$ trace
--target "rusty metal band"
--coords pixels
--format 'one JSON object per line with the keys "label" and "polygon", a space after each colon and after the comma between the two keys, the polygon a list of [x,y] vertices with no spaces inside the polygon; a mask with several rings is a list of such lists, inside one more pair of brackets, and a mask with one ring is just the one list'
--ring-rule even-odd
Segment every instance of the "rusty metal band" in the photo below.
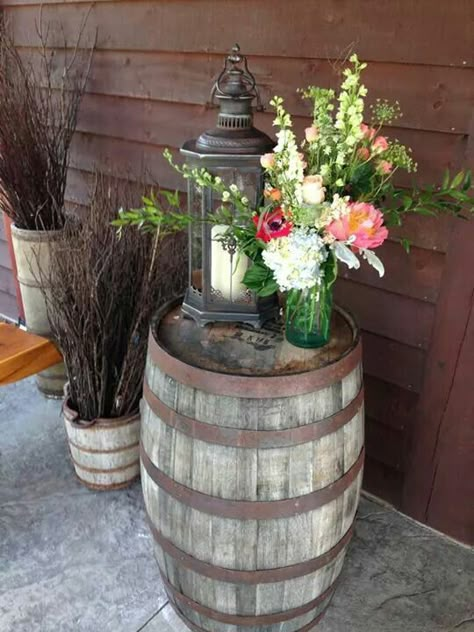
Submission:
{"label": "rusty metal band", "polygon": [[73,441],[68,437],[67,439],[70,445],[80,451],[85,453],[96,454],[115,454],[129,450],[133,449],[137,449],[139,446],[139,440],[135,443],[125,446],[116,448],[106,449],[95,449],[82,446],[78,444]]}
{"label": "rusty metal band", "polygon": [[[173,601],[169,601],[171,605],[178,616],[192,632],[208,632],[210,631],[197,625],[189,620],[179,609]],[[310,622],[301,628],[300,628],[294,632],[309,632],[313,630],[317,624],[321,621],[325,614],[328,606],[326,606],[322,612],[314,619]]]}
{"label": "rusty metal band", "polygon": [[130,478],[118,483],[102,484],[93,483],[79,476],[76,471],[76,476],[81,483],[88,488],[93,490],[102,491],[109,491],[122,489],[130,486],[133,482],[139,478],[139,474],[134,475]]}
{"label": "rusty metal band", "polygon": [[330,599],[336,588],[334,583],[323,593],[311,601],[302,605],[282,612],[260,615],[235,615],[216,611],[193,600],[180,592],[169,582],[162,572],[161,577],[170,600],[176,603],[181,603],[203,616],[218,622],[232,625],[251,626],[279,624],[296,618],[305,614],[316,608],[325,601]]}
{"label": "rusty metal band", "polygon": [[364,392],[362,387],[356,397],[342,410],[327,418],[302,426],[281,430],[250,430],[227,427],[202,422],[183,415],[164,404],[150,388],[146,380],[143,387],[144,398],[150,408],[163,423],[195,439],[208,443],[241,448],[274,448],[289,447],[316,440],[339,429],[352,420],[363,404]]}
{"label": "rusty metal band", "polygon": [[71,459],[76,467],[83,471],[88,472],[94,474],[102,474],[100,473],[109,474],[116,473],[124,471],[133,467],[139,466],[139,458],[128,464],[119,467],[103,469],[86,466],[77,461],[71,454]]}
{"label": "rusty metal band", "polygon": [[[179,383],[216,395],[223,396],[265,399],[277,397],[290,397],[309,393],[331,385],[341,380],[355,369],[361,361],[362,355],[361,341],[356,329],[352,347],[338,360],[326,366],[307,372],[276,376],[247,376],[214,372],[190,365],[169,354],[163,347],[159,345],[150,329],[148,345],[148,353],[153,363],[162,371]],[[342,310],[338,308],[350,322],[350,317]]]}
{"label": "rusty metal band", "polygon": [[62,411],[65,421],[74,427],[83,430],[91,428],[100,428],[100,430],[114,430],[120,427],[131,425],[140,421],[140,414],[136,413],[115,418],[97,418],[88,421],[80,420],[77,412],[71,407],[67,392],[69,391],[65,390],[66,395],[62,405]]}
{"label": "rusty metal band", "polygon": [[190,555],[177,547],[158,530],[147,513],[146,518],[154,539],[164,553],[176,560],[179,565],[207,578],[228,583],[252,585],[281,582],[301,577],[312,573],[330,564],[348,546],[353,534],[352,526],[333,548],[318,557],[295,564],[278,568],[255,570],[238,570],[217,566],[201,560]]}
{"label": "rusty metal band", "polygon": [[333,483],[321,489],[308,494],[283,500],[265,501],[252,501],[224,499],[199,492],[183,485],[174,480],[158,469],[148,456],[142,444],[140,450],[142,463],[147,473],[159,488],[185,505],[201,512],[224,518],[243,520],[260,520],[286,518],[314,510],[332,501],[341,495],[353,482],[362,469],[364,460],[364,448],[358,458],[352,467],[343,476]]}

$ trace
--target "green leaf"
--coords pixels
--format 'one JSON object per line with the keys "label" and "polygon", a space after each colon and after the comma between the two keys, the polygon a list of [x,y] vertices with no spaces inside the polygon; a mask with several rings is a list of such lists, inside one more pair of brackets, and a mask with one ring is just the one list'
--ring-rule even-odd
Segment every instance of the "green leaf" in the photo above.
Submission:
{"label": "green leaf", "polygon": [[267,296],[277,291],[278,287],[274,279],[272,271],[262,262],[256,262],[248,269],[243,279],[243,283],[250,289],[256,292],[261,296]]}
{"label": "green leaf", "polygon": [[472,184],[472,173],[469,169],[466,173],[464,181],[462,187],[463,191],[467,191],[471,188]]}
{"label": "green leaf", "polygon": [[400,242],[402,246],[408,255],[410,253],[411,241],[405,238],[401,238],[400,241]]}
{"label": "green leaf", "polygon": [[265,297],[270,296],[278,291],[279,287],[275,280],[273,279],[270,281],[262,288],[257,292],[258,296],[263,297]]}
{"label": "green leaf", "polygon": [[448,188],[449,186],[450,178],[450,174],[449,169],[446,169],[441,187],[444,190]]}
{"label": "green leaf", "polygon": [[458,172],[451,183],[451,188],[455,189],[456,188],[460,186],[463,181],[465,177],[465,175],[463,171]]}

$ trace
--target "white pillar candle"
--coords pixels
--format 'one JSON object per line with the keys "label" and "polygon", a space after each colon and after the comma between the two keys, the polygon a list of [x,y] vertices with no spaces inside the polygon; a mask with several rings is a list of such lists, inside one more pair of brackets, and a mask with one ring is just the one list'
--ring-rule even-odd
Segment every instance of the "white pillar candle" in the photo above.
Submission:
{"label": "white pillar candle", "polygon": [[237,252],[233,255],[224,249],[222,243],[217,239],[225,233],[227,229],[227,225],[214,225],[211,231],[211,286],[215,291],[220,293],[225,300],[238,301],[246,290],[246,286],[241,282],[248,267],[248,258],[241,253]]}

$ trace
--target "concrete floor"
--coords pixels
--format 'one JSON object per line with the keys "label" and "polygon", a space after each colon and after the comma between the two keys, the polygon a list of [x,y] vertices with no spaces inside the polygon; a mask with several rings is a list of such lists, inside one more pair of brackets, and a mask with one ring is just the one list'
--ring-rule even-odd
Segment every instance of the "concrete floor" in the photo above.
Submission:
{"label": "concrete floor", "polygon": [[[151,539],[145,524],[139,483],[126,491],[94,493],[81,486],[75,478],[68,456],[58,402],[44,399],[37,392],[31,379],[0,389],[0,632],[187,632],[168,604],[153,557]],[[346,562],[341,583],[328,614],[317,629],[321,632],[474,632],[473,603],[474,558],[472,552],[416,524],[395,512],[364,498],[360,506],[355,538]]]}

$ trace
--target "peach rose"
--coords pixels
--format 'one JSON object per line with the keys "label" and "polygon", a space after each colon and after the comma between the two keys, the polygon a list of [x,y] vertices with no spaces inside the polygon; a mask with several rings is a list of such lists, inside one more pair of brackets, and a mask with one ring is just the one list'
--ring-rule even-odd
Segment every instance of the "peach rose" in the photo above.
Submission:
{"label": "peach rose", "polygon": [[319,204],[323,202],[325,198],[325,193],[326,189],[323,186],[323,180],[322,176],[318,175],[311,175],[305,177],[302,184],[302,193],[304,202],[308,204]]}
{"label": "peach rose", "polygon": [[368,148],[366,147],[360,147],[357,152],[357,154],[358,158],[364,161],[368,160],[370,156],[370,152]]}
{"label": "peach rose", "polygon": [[350,212],[339,219],[332,222],[326,227],[327,232],[334,236],[337,240],[346,242],[352,238],[351,245],[356,248],[373,249],[379,246],[384,242],[388,235],[388,230],[383,224],[383,216],[382,212],[369,203],[361,202],[357,202],[349,204]]}
{"label": "peach rose", "polygon": [[305,128],[305,137],[307,142],[312,142],[316,140],[318,138],[319,134],[319,129],[317,126],[313,125],[312,126]]}
{"label": "peach rose", "polygon": [[386,137],[382,136],[377,136],[374,140],[372,146],[373,150],[379,152],[383,152],[387,150],[389,146],[388,142]]}
{"label": "peach rose", "polygon": [[360,129],[365,139],[371,140],[375,137],[376,132],[375,128],[369,126],[363,123],[360,125]]}
{"label": "peach rose", "polygon": [[265,169],[270,169],[274,166],[275,160],[275,155],[272,153],[268,153],[261,156],[260,160],[261,166]]}
{"label": "peach rose", "polygon": [[384,160],[381,160],[377,166],[377,170],[381,173],[385,175],[391,173],[393,165],[389,162]]}

